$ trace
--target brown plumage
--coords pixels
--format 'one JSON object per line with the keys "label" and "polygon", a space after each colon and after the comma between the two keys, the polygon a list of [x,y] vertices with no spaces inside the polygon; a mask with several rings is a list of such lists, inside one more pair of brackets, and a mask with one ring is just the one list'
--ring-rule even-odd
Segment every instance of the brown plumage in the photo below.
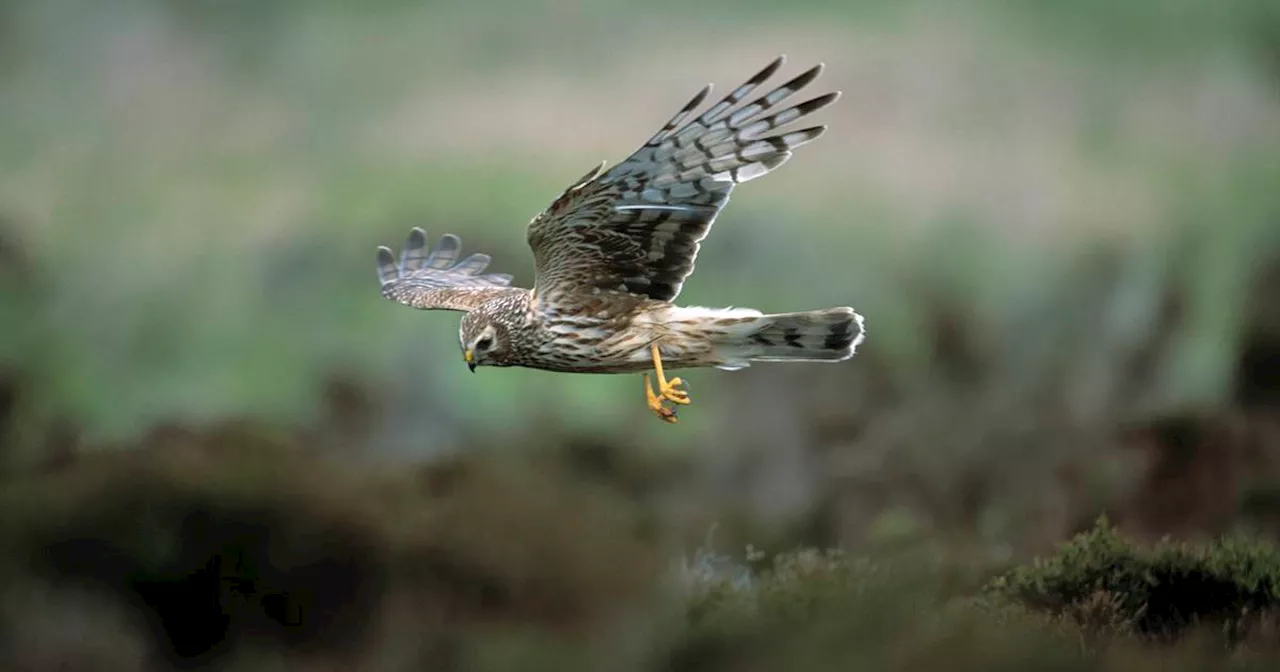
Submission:
{"label": "brown plumage", "polygon": [[389,248],[378,248],[378,273],[384,297],[416,308],[465,311],[458,336],[468,365],[519,366],[564,372],[615,373],[655,370],[659,381],[656,395],[645,382],[649,407],[663,419],[675,421],[675,413],[663,403],[689,403],[678,378],[666,381],[662,368],[716,367],[733,371],[756,361],[839,361],[850,358],[863,338],[863,318],[848,307],[766,316],[755,310],[681,307],[672,304],[693,270],[699,247],[736,185],[763,175],[789,160],[794,149],[822,135],[825,125],[784,132],[780,129],[834,102],[840,94],[831,92],[785,108],[782,103],[817,78],[823,68],[820,64],[742,105],[786,60],[781,56],[696,118],[689,119],[711,90],[708,84],[637,151],[608,171],[601,164],[568,187],[527,228],[535,263],[534,289],[512,288],[510,275],[485,273],[490,257],[477,253],[459,261],[460,240],[446,234],[434,250],[428,250],[425,232],[413,229],[397,262]]}

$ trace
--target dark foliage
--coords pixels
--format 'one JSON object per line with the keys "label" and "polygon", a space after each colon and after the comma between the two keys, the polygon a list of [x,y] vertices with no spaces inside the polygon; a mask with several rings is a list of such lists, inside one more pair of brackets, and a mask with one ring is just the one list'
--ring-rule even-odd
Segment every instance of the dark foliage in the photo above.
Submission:
{"label": "dark foliage", "polygon": [[[2,669],[38,669],[57,663],[76,670],[101,654],[75,635],[53,647],[60,624],[89,604],[107,604],[114,615],[89,629],[119,627],[121,640],[135,642],[136,661],[113,660],[112,669],[135,669],[133,663],[238,668],[258,655],[353,665],[371,655],[394,662],[391,669],[451,660],[466,645],[468,633],[535,624],[550,636],[587,635],[645,599],[657,566],[651,529],[626,500],[586,485],[545,464],[479,455],[406,468],[324,458],[308,452],[291,437],[240,425],[229,425],[202,433],[172,427],[155,431],[139,448],[79,456],[58,469],[9,481],[0,501],[0,644]],[[51,611],[46,620],[34,617],[43,606]]]}
{"label": "dark foliage", "polygon": [[1104,518],[1092,529],[1065,543],[1055,555],[1026,566],[1017,567],[990,583],[989,592],[1051,614],[1068,616],[1089,632],[1132,634],[1151,639],[1169,641],[1203,625],[1226,636],[1228,646],[1240,643],[1244,637],[1258,635],[1258,628],[1275,628],[1275,615],[1280,612],[1280,552],[1269,543],[1241,538],[1223,538],[1203,546],[1165,541],[1150,547],[1139,546],[1123,538]]}

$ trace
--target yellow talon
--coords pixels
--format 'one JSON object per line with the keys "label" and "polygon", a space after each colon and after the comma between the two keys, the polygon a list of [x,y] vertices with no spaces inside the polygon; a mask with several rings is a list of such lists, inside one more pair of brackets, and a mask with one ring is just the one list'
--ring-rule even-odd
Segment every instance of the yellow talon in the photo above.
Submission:
{"label": "yellow talon", "polygon": [[669,401],[675,404],[686,405],[691,402],[687,392],[683,389],[684,381],[678,377],[668,380],[664,376],[660,353],[656,344],[651,344],[651,350],[657,382],[657,391],[656,395],[651,387],[649,373],[644,374],[644,380],[646,399],[649,408],[661,419],[669,423],[678,422],[675,409],[666,407],[663,401]]}
{"label": "yellow talon", "polygon": [[669,423],[675,423],[678,421],[676,411],[668,407],[663,404],[663,397],[654,394],[650,382],[650,374],[644,373],[644,382],[647,404],[650,410],[656,414],[661,419]]}
{"label": "yellow talon", "polygon": [[689,404],[690,400],[687,391],[681,388],[685,382],[681,379],[677,377],[667,381],[664,387],[661,380],[659,382],[659,395],[663,398],[678,404]]}

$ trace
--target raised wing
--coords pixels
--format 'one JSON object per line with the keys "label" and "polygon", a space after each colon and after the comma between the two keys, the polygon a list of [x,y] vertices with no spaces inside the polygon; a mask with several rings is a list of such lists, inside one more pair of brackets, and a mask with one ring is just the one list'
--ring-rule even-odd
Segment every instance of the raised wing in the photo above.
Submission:
{"label": "raised wing", "polygon": [[458,261],[461,245],[460,238],[451,234],[444,235],[433,251],[428,248],[424,230],[414,227],[411,232],[397,262],[391,250],[384,246],[377,250],[377,269],[383,297],[419,309],[468,311],[501,293],[527,291],[510,287],[512,276],[498,273],[482,273],[491,261],[489,255],[477,253]]}
{"label": "raised wing", "polygon": [[620,291],[668,302],[676,297],[693,269],[700,242],[704,239],[735,185],[759,177],[786,162],[795,148],[819,137],[827,127],[817,126],[771,135],[766,135],[836,101],[840,92],[828,93],[774,113],[779,104],[813,81],[824,67],[819,64],[747,104],[734,108],[782,67],[786,57],[781,56],[698,117],[684,124],[711,91],[708,84],[645,144],[623,162],[602,173],[603,164],[577,181],[530,223],[527,237],[535,258],[535,296],[544,298],[563,292],[599,290]]}

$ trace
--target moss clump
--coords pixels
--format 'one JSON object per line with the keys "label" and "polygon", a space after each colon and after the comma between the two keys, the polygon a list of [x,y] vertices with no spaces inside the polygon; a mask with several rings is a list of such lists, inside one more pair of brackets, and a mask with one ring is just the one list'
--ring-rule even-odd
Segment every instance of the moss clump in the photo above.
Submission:
{"label": "moss clump", "polygon": [[1105,521],[1062,546],[1056,555],[1002,573],[979,590],[956,577],[956,568],[933,557],[912,557],[872,560],[839,553],[808,550],[780,555],[770,563],[755,563],[749,581],[727,579],[702,585],[690,598],[690,634],[674,658],[673,670],[770,669],[984,669],[1132,670],[1273,669],[1280,657],[1276,586],[1280,584],[1280,553],[1265,543],[1230,538],[1205,545],[1162,543],[1148,548],[1128,541]]}
{"label": "moss clump", "polygon": [[689,635],[674,653],[670,670],[798,669],[815,671],[830,670],[995,669],[1042,669],[1047,664],[1065,670],[1092,669],[1077,646],[1033,614],[1011,608],[1003,611],[1004,620],[992,618],[986,609],[956,593],[933,558],[912,556],[878,561],[837,552],[806,549],[780,555],[758,567],[750,582],[727,581],[704,588],[692,597]]}
{"label": "moss clump", "polygon": [[1280,612],[1280,551],[1266,542],[1239,538],[1226,538],[1202,545],[1165,541],[1149,547],[1136,544],[1126,539],[1103,518],[1091,529],[1063,544],[1055,555],[1013,569],[993,580],[988,587],[988,595],[1013,601],[1050,615],[1067,617],[1088,632],[1133,634],[1146,639],[1171,640],[1187,634],[1189,629],[1205,626],[1224,634],[1232,645],[1268,626]]}

